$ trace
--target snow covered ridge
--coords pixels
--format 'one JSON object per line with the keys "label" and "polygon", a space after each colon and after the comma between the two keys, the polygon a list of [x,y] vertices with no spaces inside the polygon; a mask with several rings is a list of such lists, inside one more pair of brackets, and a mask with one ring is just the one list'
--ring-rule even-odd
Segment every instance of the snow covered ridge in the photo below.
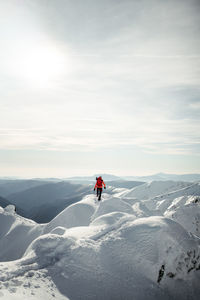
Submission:
{"label": "snow covered ridge", "polygon": [[104,193],[102,202],[97,202],[95,195],[88,195],[81,201],[66,208],[50,222],[42,225],[17,215],[13,208],[6,209],[0,208],[0,299],[38,299],[82,299],[86,300],[93,299],[123,299],[127,300],[160,299],[198,299],[200,291],[200,186],[196,184],[175,184],[168,181],[168,185],[161,185],[157,182],[151,182],[148,188],[153,191],[151,196],[142,185],[131,190],[111,195]]}
{"label": "snow covered ridge", "polygon": [[128,197],[135,197],[140,200],[149,199],[150,199],[156,196],[165,194],[171,192],[179,190],[190,186],[193,185],[191,182],[187,182],[169,181],[151,181],[153,182],[145,183],[142,185],[136,187],[131,190],[124,192],[123,196]]}

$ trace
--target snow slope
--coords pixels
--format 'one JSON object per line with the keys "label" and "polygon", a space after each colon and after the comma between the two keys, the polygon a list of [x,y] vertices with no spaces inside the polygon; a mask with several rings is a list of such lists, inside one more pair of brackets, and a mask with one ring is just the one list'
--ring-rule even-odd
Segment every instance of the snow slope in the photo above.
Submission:
{"label": "snow slope", "polygon": [[200,195],[200,183],[195,183],[188,186],[175,191],[170,192],[159,195],[155,197],[153,197],[149,199],[145,203],[147,207],[160,210],[163,213],[172,202],[175,199],[182,196],[196,196]]}
{"label": "snow slope", "polygon": [[[1,255],[0,272],[0,298],[4,300],[13,299],[69,299],[73,300],[84,299],[104,299],[147,300],[160,299],[198,299],[200,291],[200,241],[197,228],[193,223],[193,217],[199,218],[200,204],[198,198],[198,186],[194,185],[190,189],[184,188],[184,184],[167,183],[169,185],[161,186],[157,189],[157,200],[155,200],[155,190],[158,183],[151,183],[152,198],[145,188],[136,194],[143,198],[145,194],[147,199],[130,201],[129,196],[119,197],[119,192],[115,195],[103,194],[103,202],[98,202],[95,195],[88,195],[79,202],[66,208],[50,222],[42,225],[18,216],[13,209],[0,209],[0,253],[5,252]],[[166,193],[165,198],[168,206],[162,213],[157,207],[163,199],[159,195],[165,191],[176,198],[169,199]],[[184,224],[188,214],[190,220]],[[193,191],[195,195],[188,195]]]}
{"label": "snow slope", "polygon": [[134,188],[129,191],[127,191],[123,194],[121,196],[129,198],[136,198],[139,200],[149,199],[156,196],[170,192],[174,191],[179,190],[182,188],[190,186],[192,183],[183,182],[167,181],[151,181],[153,182],[145,183],[143,184]]}
{"label": "snow slope", "polygon": [[200,202],[200,196],[180,196],[182,197],[175,198],[172,202],[172,203],[167,209],[164,214],[165,217],[170,218],[174,220],[180,224],[190,232],[191,232],[197,236],[200,237],[200,212],[199,208]]}

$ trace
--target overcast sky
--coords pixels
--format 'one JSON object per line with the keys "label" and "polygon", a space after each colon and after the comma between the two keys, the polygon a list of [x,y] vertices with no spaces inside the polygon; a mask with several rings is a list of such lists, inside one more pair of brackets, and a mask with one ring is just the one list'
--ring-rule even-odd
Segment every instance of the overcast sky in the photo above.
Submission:
{"label": "overcast sky", "polygon": [[200,0],[63,0],[0,0],[0,176],[56,176],[87,175],[95,173],[113,173],[117,175],[144,175],[162,171],[170,173],[200,173],[200,22]]}

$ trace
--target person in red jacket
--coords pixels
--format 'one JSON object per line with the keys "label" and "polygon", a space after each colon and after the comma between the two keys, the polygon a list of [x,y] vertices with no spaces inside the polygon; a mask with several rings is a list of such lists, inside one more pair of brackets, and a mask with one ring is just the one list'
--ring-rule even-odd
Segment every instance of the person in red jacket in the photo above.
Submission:
{"label": "person in red jacket", "polygon": [[98,201],[102,200],[101,199],[102,189],[104,185],[104,189],[106,189],[106,186],[101,176],[97,178],[96,179],[96,183],[94,188],[94,192],[97,188],[97,193]]}

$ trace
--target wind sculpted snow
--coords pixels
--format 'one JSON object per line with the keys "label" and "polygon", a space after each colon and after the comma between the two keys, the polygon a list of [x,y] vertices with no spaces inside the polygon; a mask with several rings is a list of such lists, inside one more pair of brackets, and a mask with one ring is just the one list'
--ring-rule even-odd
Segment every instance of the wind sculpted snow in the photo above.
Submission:
{"label": "wind sculpted snow", "polygon": [[[185,185],[170,184],[163,189],[159,187],[157,196],[154,191],[151,197],[139,199],[126,196],[122,196],[118,193],[111,195],[104,193],[102,197],[102,202],[98,202],[95,195],[88,195],[79,202],[66,208],[50,222],[46,224],[39,224],[18,216],[13,210],[0,209],[0,250],[5,252],[1,257],[0,270],[0,299],[20,299],[57,299],[84,300],[95,299],[100,300],[121,299],[125,300],[162,299],[198,299],[200,288],[199,284],[200,276],[199,223],[193,226],[193,218],[199,219],[199,200],[198,195],[187,195],[192,189],[187,190],[186,196],[182,196]],[[156,205],[156,195],[159,204],[162,191],[167,204],[165,211],[161,212]],[[170,202],[165,192],[170,193],[176,192],[176,197]],[[6,254],[6,249],[16,248],[14,252],[10,251]],[[188,210],[191,220],[184,223],[187,218]],[[199,191],[195,186],[195,194]],[[6,255],[10,258],[6,262]]]}

